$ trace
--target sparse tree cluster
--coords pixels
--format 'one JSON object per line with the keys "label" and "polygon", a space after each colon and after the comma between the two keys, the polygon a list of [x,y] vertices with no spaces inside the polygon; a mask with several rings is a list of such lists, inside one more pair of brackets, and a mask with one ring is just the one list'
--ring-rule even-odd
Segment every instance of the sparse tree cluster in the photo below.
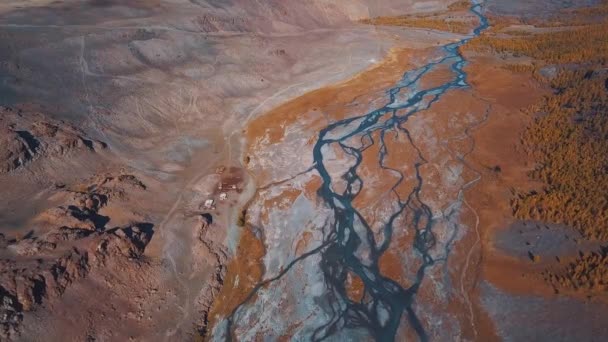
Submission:
{"label": "sparse tree cluster", "polygon": [[416,28],[421,28],[465,34],[469,33],[475,25],[472,21],[465,21],[448,19],[435,15],[428,15],[424,16],[406,16],[384,17],[378,17],[369,19],[365,19],[360,22],[370,25],[393,26],[400,26]]}
{"label": "sparse tree cluster", "polygon": [[459,0],[449,5],[448,8],[451,11],[461,11],[468,10],[472,5],[471,6],[471,1],[467,0]]}
{"label": "sparse tree cluster", "polygon": [[537,160],[539,166],[530,174],[533,178],[542,181],[546,186],[543,190],[526,193],[519,193],[513,201],[513,208],[517,217],[527,218],[567,224],[576,228],[586,237],[604,240],[608,239],[608,93],[603,75],[584,68],[576,70],[562,70],[552,83],[556,93],[545,98],[538,110],[541,113],[523,135],[522,140],[527,149]]}
{"label": "sparse tree cluster", "polygon": [[[497,35],[496,26],[490,33],[473,40],[467,48],[479,51],[492,51],[503,55],[532,57],[536,61],[530,65],[506,65],[505,68],[518,72],[531,72],[538,78],[540,69],[547,64],[558,67],[558,74],[549,82],[554,92],[528,111],[536,117],[521,138],[527,152],[535,158],[537,166],[529,176],[543,183],[542,189],[531,191],[517,191],[511,203],[515,216],[519,218],[566,224],[576,229],[588,239],[608,241],[608,23],[597,20],[608,14],[608,0],[602,5],[598,8],[564,12],[546,26],[574,26],[567,29],[548,33]],[[608,291],[608,258],[606,249],[598,252],[583,254],[567,265],[559,267],[557,271],[545,271],[544,276],[557,292],[561,290]]]}
{"label": "sparse tree cluster", "polygon": [[561,271],[556,272],[546,271],[543,273],[545,280],[551,284],[557,293],[561,289],[565,289],[577,291],[594,292],[600,292],[608,290],[608,251],[605,247],[598,252],[593,252],[585,254],[581,253],[577,259],[569,264]]}
{"label": "sparse tree cluster", "polygon": [[607,23],[593,24],[569,30],[547,33],[527,35],[517,35],[517,37],[501,38],[491,35],[481,36],[471,41],[467,48],[477,50],[490,49],[498,53],[509,54],[516,56],[527,56],[550,63],[562,64],[571,63],[583,63],[606,64],[608,60],[608,22]]}

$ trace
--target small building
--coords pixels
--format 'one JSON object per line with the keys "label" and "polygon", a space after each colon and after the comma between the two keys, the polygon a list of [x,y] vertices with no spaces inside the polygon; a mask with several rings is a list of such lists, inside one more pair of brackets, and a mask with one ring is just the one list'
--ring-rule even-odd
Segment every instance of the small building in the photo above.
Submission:
{"label": "small building", "polygon": [[224,193],[220,193],[219,198],[222,202],[223,201],[227,200],[227,193],[223,192]]}
{"label": "small building", "polygon": [[208,209],[212,208],[214,204],[214,200],[212,199],[208,199],[204,202],[204,206],[207,210]]}

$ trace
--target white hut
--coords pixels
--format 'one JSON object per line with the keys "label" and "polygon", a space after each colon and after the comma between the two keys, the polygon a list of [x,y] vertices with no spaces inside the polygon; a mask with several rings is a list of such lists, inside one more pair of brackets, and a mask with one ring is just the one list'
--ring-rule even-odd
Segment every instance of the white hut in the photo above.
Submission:
{"label": "white hut", "polygon": [[208,199],[204,202],[204,206],[207,210],[208,209],[212,208],[214,204],[214,200],[212,199]]}

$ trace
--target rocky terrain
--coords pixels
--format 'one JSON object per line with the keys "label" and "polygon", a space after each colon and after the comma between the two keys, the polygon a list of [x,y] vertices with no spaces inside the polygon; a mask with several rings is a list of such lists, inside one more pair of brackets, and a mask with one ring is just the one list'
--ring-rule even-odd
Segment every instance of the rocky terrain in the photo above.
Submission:
{"label": "rocky terrain", "polygon": [[13,339],[21,335],[23,315],[36,309],[42,305],[49,307],[55,304],[72,284],[90,277],[106,277],[110,274],[117,276],[131,268],[137,273],[147,262],[141,257],[153,234],[152,224],[142,222],[123,227],[107,227],[108,218],[99,212],[118,198],[123,197],[125,192],[143,191],[146,187],[132,175],[121,175],[117,177],[105,177],[90,185],[84,192],[68,189],[58,191],[55,196],[61,197],[63,204],[43,212],[36,218],[31,230],[24,237],[8,238],[4,235],[0,235],[2,251],[2,327],[0,335],[3,339]]}
{"label": "rocky terrain", "polygon": [[107,144],[82,137],[84,133],[68,123],[62,122],[56,122],[42,114],[34,112],[13,109],[6,107],[1,109],[2,113],[0,118],[2,126],[2,144],[1,159],[3,163],[0,172],[7,173],[15,170],[37,159],[47,159],[61,157],[73,151],[81,150],[95,152],[106,148]]}
{"label": "rocky terrain", "polygon": [[[606,12],[597,2],[544,1],[356,0],[325,1],[99,0],[11,0],[0,3],[0,340],[14,341],[351,340],[436,340],[603,339],[608,333],[600,316],[605,307],[607,256],[602,227],[589,226],[589,212],[603,219],[601,164],[589,162],[602,148],[600,122],[589,113],[603,110],[602,78],[605,61],[601,24]],[[569,152],[535,134],[552,129],[562,133],[549,135],[555,139],[588,134],[578,159]],[[569,183],[570,174],[545,151],[588,163],[587,175]],[[553,50],[542,45],[545,37],[555,46],[576,40],[584,59],[573,59],[575,49]],[[586,211],[570,204],[589,198],[596,204]],[[586,187],[588,179],[598,179],[598,192]],[[579,75],[580,64],[597,70]],[[576,116],[559,109],[577,107]],[[552,189],[586,189],[578,193]]]}

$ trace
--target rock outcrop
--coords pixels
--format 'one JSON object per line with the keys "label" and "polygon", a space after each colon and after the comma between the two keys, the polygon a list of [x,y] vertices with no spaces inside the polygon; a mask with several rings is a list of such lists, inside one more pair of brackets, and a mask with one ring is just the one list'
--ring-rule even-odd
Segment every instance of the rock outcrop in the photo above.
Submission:
{"label": "rock outcrop", "polygon": [[226,273],[226,264],[228,257],[227,252],[222,244],[216,241],[213,234],[209,234],[209,229],[212,228],[212,216],[209,214],[204,214],[199,217],[199,226],[196,233],[198,235],[197,246],[201,251],[206,260],[214,267],[214,273],[210,281],[199,295],[197,299],[197,304],[200,309],[199,316],[201,317],[197,325],[197,329],[200,335],[204,336],[208,333],[209,325],[209,315],[211,308],[216,296],[220,291],[223,284]]}
{"label": "rock outcrop", "polygon": [[107,148],[106,143],[87,138],[83,132],[71,125],[61,121],[55,121],[40,113],[35,112],[31,113],[6,107],[0,107],[0,173],[10,172],[19,168],[38,158],[58,156],[62,156],[73,150],[97,151]]}
{"label": "rock outcrop", "polygon": [[99,214],[99,210],[108,203],[108,199],[123,192],[125,186],[146,187],[133,176],[122,175],[117,177],[107,176],[100,177],[90,188],[95,190],[87,192],[73,192],[65,190],[67,197],[66,204],[49,210],[42,214],[38,224],[42,226],[38,234],[31,233],[20,239],[11,239],[0,234],[0,325],[0,340],[11,340],[19,337],[21,324],[24,314],[42,305],[50,304],[59,299],[72,284],[88,276],[93,272],[122,272],[131,264],[146,263],[142,256],[153,235],[152,225],[144,223],[137,223],[124,227],[106,228],[108,218]]}

